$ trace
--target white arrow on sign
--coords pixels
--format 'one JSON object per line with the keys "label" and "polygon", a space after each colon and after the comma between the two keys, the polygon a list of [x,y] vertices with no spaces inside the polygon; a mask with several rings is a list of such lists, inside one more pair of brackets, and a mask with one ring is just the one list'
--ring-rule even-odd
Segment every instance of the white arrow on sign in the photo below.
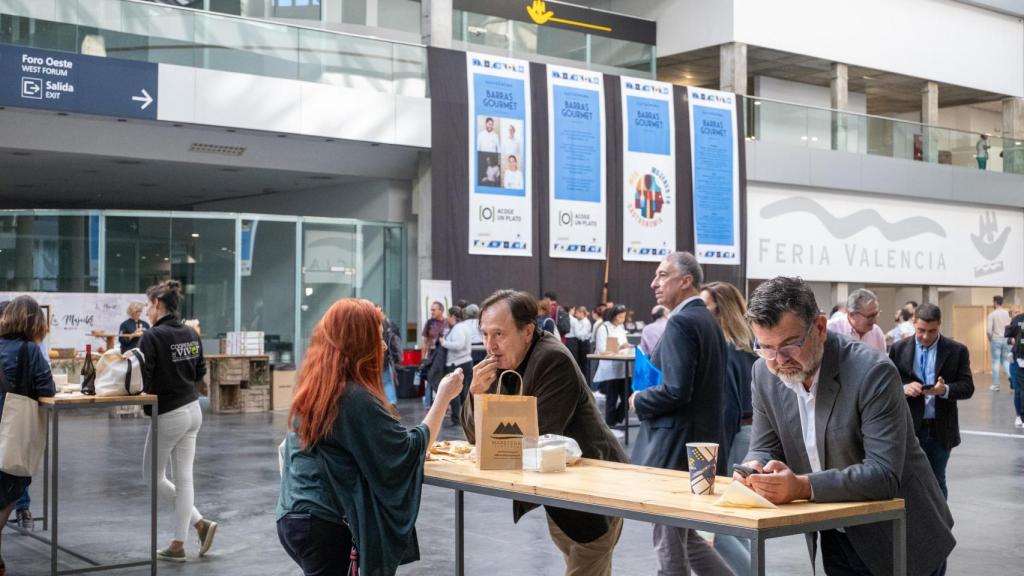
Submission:
{"label": "white arrow on sign", "polygon": [[141,91],[142,96],[132,96],[132,101],[143,102],[140,109],[145,110],[153,101],[153,99],[144,88]]}

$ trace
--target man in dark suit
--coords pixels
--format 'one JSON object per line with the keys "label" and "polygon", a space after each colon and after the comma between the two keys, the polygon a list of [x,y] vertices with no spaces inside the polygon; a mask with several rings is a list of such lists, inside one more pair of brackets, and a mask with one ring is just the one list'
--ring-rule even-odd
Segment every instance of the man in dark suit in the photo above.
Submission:
{"label": "man in dark suit", "polygon": [[[688,470],[685,445],[689,442],[723,442],[722,393],[724,388],[726,353],[725,341],[718,323],[700,298],[699,287],[703,278],[701,269],[692,253],[677,252],[667,256],[659,265],[651,285],[658,303],[672,311],[662,337],[651,355],[651,362],[661,371],[663,378],[660,384],[633,394],[629,402],[641,423],[639,435],[632,456],[632,463],[646,466],[679,470]],[[731,573],[716,553],[701,546],[694,531],[661,525],[654,525],[654,544],[660,567],[659,575],[689,575],[692,559],[704,565],[693,568],[702,574]],[[719,446],[719,473],[725,472],[727,450]],[[695,544],[703,550],[697,554]]]}
{"label": "man in dark suit", "polygon": [[945,472],[952,448],[960,444],[957,401],[972,398],[974,387],[968,349],[963,345],[939,334],[941,323],[941,310],[934,304],[925,303],[918,307],[914,316],[915,337],[902,340],[892,346],[889,356],[898,369],[913,420],[914,430],[927,457],[944,496],[948,496]]}
{"label": "man in dark suit", "polygon": [[[801,500],[828,502],[904,499],[906,511],[907,575],[916,576],[940,574],[955,543],[951,530],[953,519],[914,432],[912,418],[901,390],[898,371],[883,353],[828,330],[810,288],[799,278],[778,277],[761,284],[751,296],[747,314],[757,341],[758,360],[753,369],[752,395],[754,416],[751,445],[745,464],[760,472],[744,478],[733,476],[775,504]],[[821,531],[822,559],[827,575],[870,575],[893,574],[893,531],[888,522]],[[811,551],[817,535],[809,534]]]}

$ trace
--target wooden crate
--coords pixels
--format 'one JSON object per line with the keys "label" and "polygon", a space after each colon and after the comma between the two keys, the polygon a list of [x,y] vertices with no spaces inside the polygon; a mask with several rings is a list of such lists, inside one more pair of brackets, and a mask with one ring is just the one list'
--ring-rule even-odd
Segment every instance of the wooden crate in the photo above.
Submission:
{"label": "wooden crate", "polygon": [[270,387],[260,388],[240,389],[241,403],[241,412],[245,413],[254,412],[264,412],[270,410]]}
{"label": "wooden crate", "polygon": [[207,355],[210,384],[210,396],[211,410],[215,413],[231,413],[267,411],[271,409],[271,376],[268,356]]}

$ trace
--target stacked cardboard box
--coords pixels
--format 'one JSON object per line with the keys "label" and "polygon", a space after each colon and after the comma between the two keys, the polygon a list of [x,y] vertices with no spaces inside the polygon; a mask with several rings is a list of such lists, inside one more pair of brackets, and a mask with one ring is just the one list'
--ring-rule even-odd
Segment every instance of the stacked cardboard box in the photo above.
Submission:
{"label": "stacked cardboard box", "polygon": [[265,334],[261,331],[245,331],[241,332],[227,332],[226,339],[225,353],[231,355],[264,355],[264,350]]}

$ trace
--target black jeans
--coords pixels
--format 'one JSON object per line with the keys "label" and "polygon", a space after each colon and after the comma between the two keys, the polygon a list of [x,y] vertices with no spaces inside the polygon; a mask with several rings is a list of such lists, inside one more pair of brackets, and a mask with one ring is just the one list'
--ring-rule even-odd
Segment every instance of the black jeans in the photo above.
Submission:
{"label": "black jeans", "polygon": [[461,368],[463,372],[463,388],[459,395],[452,400],[450,404],[451,410],[451,415],[450,419],[452,423],[458,425],[461,421],[461,415],[462,407],[468,394],[469,388],[472,383],[473,366],[472,361],[456,366],[446,366],[445,375],[454,372],[457,368]]}
{"label": "black jeans", "polygon": [[[848,539],[847,535],[836,530],[826,530],[820,532],[821,540],[821,548],[823,565],[827,576],[872,576],[871,572],[862,561]],[[946,568],[946,562],[944,562],[933,572],[931,576],[945,576]]]}
{"label": "black jeans", "polygon": [[352,539],[350,531],[345,525],[323,520],[306,513],[289,513],[276,522],[280,542],[288,554],[300,567],[306,576],[344,576],[348,573]]}
{"label": "black jeans", "polygon": [[628,397],[625,390],[626,379],[614,379],[601,382],[605,395],[605,407],[604,411],[605,421],[609,427],[613,427],[624,421],[628,407]]}

